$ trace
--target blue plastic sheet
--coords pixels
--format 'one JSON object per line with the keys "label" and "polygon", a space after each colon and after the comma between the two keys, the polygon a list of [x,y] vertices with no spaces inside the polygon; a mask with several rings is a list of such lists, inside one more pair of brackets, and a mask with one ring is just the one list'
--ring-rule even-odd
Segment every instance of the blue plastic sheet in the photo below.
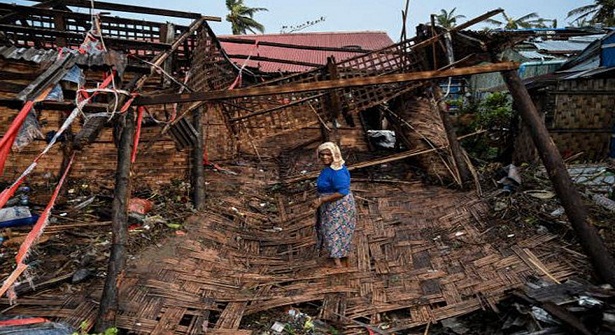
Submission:
{"label": "blue plastic sheet", "polygon": [[[19,326],[8,326],[4,327],[0,326],[0,335],[71,335],[75,331],[71,327],[61,323],[53,322],[45,322],[41,323]],[[14,317],[4,317],[0,316],[0,320],[9,320],[14,319],[27,318],[18,316]]]}

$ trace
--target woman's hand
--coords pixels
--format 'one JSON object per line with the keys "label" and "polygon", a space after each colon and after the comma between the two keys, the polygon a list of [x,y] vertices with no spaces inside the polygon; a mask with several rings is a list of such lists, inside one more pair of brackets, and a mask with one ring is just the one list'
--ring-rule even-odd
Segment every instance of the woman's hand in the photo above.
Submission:
{"label": "woman's hand", "polygon": [[312,201],[311,206],[313,209],[317,209],[321,206],[323,202],[321,197],[318,198]]}

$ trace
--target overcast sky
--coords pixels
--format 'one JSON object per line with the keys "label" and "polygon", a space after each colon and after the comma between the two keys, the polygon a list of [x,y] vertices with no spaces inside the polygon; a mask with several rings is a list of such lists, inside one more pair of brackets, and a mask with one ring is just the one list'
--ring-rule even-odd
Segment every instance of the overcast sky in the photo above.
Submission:
{"label": "overcast sky", "polygon": [[[405,5],[405,0],[243,0],[248,7],[260,7],[267,8],[268,12],[260,12],[255,15],[255,19],[264,25],[267,33],[280,33],[283,26],[295,26],[324,17],[324,21],[306,29],[301,32],[330,31],[386,31],[394,41],[398,41],[402,25],[401,13]],[[438,14],[441,9],[451,10],[456,7],[456,14],[466,16],[466,19],[471,19],[491,10],[502,8],[511,17],[517,18],[536,11],[542,18],[558,20],[558,27],[565,27],[571,19],[566,19],[568,11],[581,6],[594,3],[593,0],[456,0],[443,1],[423,0],[410,0],[408,21],[408,37],[414,36],[415,26],[420,23],[428,22],[431,14]],[[209,22],[216,35],[230,34],[230,24],[224,20],[227,13],[224,0],[126,0],[122,1],[112,0],[104,0],[110,2],[186,11],[197,12],[205,15],[222,17],[222,22]],[[186,24],[188,22],[179,22],[176,18],[144,17],[142,18],[158,21],[168,21]],[[0,0],[4,2],[12,2],[23,3],[25,0]],[[28,6],[34,3],[25,1]],[[479,29],[481,25],[473,27]]]}

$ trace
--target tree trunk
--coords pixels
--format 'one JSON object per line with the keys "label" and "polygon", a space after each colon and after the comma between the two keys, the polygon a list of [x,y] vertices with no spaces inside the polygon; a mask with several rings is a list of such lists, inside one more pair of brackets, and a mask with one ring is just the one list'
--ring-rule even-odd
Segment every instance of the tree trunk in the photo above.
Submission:
{"label": "tree trunk", "polygon": [[562,204],[582,247],[589,257],[599,277],[604,281],[615,286],[615,267],[613,258],[603,243],[594,227],[591,223],[579,193],[573,184],[560,154],[549,134],[517,72],[512,69],[501,73],[518,109],[523,122],[528,126],[531,136],[552,183],[555,191]]}
{"label": "tree trunk", "polygon": [[103,332],[107,329],[114,326],[118,308],[118,293],[126,261],[126,256],[128,209],[128,202],[130,195],[130,185],[131,151],[133,143],[135,124],[133,111],[129,109],[124,118],[120,118],[117,122],[125,121],[124,127],[121,133],[120,144],[118,149],[116,175],[114,197],[112,207],[112,244],[110,257],[107,269],[107,274],[100,305],[95,330],[97,332]]}

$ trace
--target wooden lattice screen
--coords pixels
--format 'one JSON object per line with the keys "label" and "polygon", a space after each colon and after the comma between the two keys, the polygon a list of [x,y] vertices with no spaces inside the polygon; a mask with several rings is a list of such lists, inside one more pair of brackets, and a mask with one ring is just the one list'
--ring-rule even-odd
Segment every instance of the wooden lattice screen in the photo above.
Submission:
{"label": "wooden lattice screen", "polygon": [[[33,7],[4,3],[0,3],[0,16],[4,17],[0,25],[0,29],[16,46],[46,48],[55,48],[62,47],[77,48],[83,43],[85,34],[92,26],[92,16],[88,14],[59,10]],[[170,44],[175,36],[180,36],[188,30],[187,26],[108,16],[101,16],[100,23],[100,28],[106,44],[112,49],[147,59],[151,59],[161,52],[170,49]],[[178,68],[188,66],[190,52],[195,44],[195,37],[191,37],[174,52],[174,62]],[[13,23],[6,24],[12,20],[17,20]],[[20,15],[13,15],[16,11]]]}
{"label": "wooden lattice screen", "polygon": [[[322,120],[331,120],[326,101],[336,95],[342,113],[353,113],[373,107],[420,86],[421,83],[413,82],[344,88],[335,90],[274,95],[235,99],[223,102],[230,122],[236,132],[247,130],[248,136],[255,139],[303,128],[318,122],[317,113]],[[335,71],[328,71],[326,66],[304,73],[292,75],[263,83],[256,86],[278,86],[294,83],[313,83],[325,80],[380,76],[390,74],[428,70],[424,57],[423,48],[432,46],[429,43],[415,46],[415,40],[407,40],[389,47],[335,63]]]}

